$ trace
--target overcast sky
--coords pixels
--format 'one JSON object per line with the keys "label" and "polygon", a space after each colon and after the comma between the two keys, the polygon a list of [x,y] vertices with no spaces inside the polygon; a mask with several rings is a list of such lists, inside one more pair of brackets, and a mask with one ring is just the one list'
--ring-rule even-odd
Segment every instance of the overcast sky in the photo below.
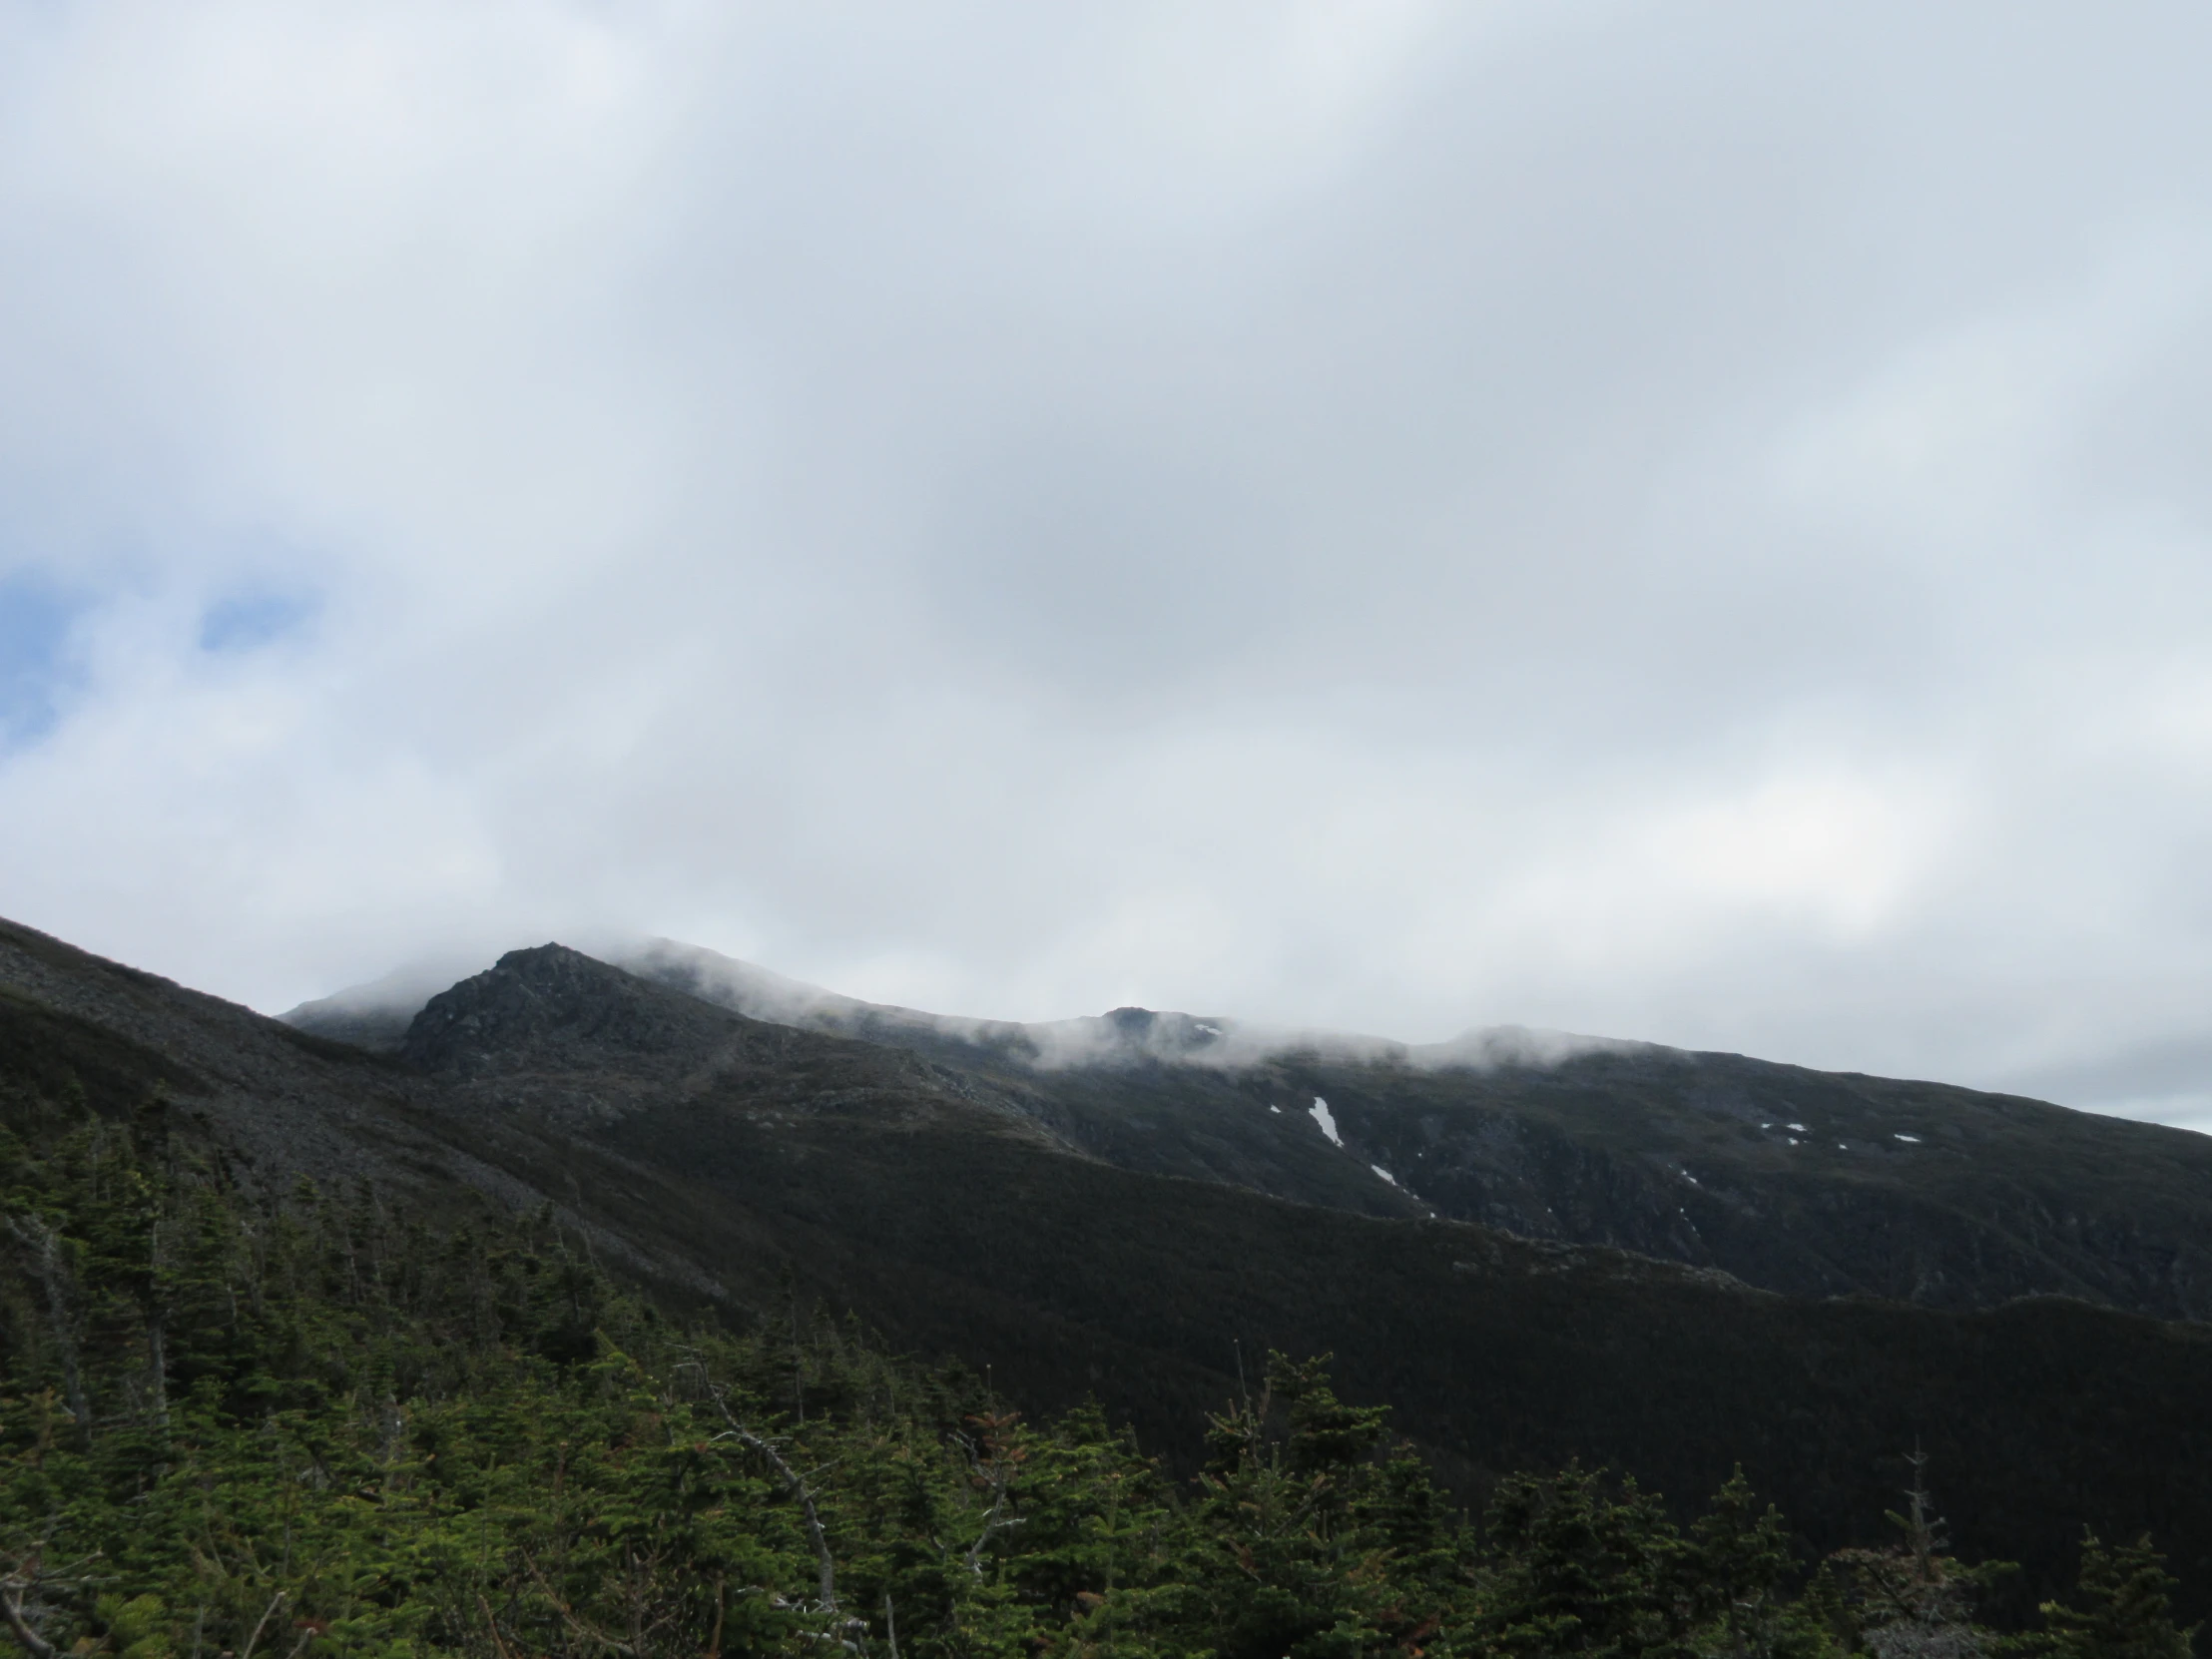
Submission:
{"label": "overcast sky", "polygon": [[1978,1084],[2212,1127],[2212,9],[2176,4],[0,4],[0,913],[269,1011],[424,956],[466,964],[542,939],[663,932],[863,996],[982,1016],[1055,1017],[1131,1002],[1427,1039],[1507,1021]]}

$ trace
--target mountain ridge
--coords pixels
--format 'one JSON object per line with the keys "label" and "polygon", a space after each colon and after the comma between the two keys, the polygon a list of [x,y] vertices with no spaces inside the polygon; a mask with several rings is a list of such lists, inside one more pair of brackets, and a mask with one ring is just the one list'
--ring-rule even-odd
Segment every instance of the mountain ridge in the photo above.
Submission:
{"label": "mountain ridge", "polygon": [[[2212,1137],[1933,1082],[1823,1072],[1735,1055],[1503,1027],[1428,1046],[1347,1034],[1265,1031],[1230,1019],[1133,1008],[1040,1025],[941,1016],[841,996],[700,948],[658,939],[633,952],[624,971],[764,1022],[910,1052],[943,1066],[1025,1114],[1058,1141],[1125,1168],[1212,1181],[1357,1213],[1461,1219],[1564,1245],[1619,1247],[1795,1295],[1873,1294],[1939,1307],[1989,1307],[2023,1294],[2071,1295],[2164,1318],[2212,1319]],[[283,1016],[335,1037],[365,1029],[310,1003]]]}
{"label": "mountain ridge", "polygon": [[[1161,1063],[1040,1074],[759,1021],[559,947],[526,949],[457,984],[415,1063],[338,1044],[0,923],[0,1114],[26,1125],[84,1112],[162,1115],[258,1192],[282,1193],[301,1177],[457,1229],[498,1214],[545,1214],[681,1318],[772,1329],[809,1305],[851,1314],[897,1351],[961,1357],[1025,1411],[1053,1413],[1094,1396],[1173,1469],[1190,1472],[1202,1451],[1190,1428],[1236,1395],[1237,1355],[1333,1353],[1346,1397],[1381,1401],[1463,1502],[1477,1503],[1502,1472],[1583,1458],[1684,1497],[1716,1489],[1736,1463],[1792,1517],[1812,1550],[1875,1541],[1916,1439],[1936,1458],[1952,1523],[1980,1551],[2023,1560],[2028,1597],[2065,1583],[2081,1528],[2158,1534],[2182,1572],[2212,1584],[2212,1430],[2196,1404],[2212,1389],[2212,1329],[2039,1294],[1972,1311],[1761,1290],[1705,1265],[1427,1216],[1360,1163],[1377,1109],[1361,1092],[1444,1075],[1290,1059],[1247,1075]],[[1202,1151],[1209,1117],[1221,1132],[1220,1159],[1272,1146],[1279,1175],[1362,1182],[1371,1210],[1268,1193],[1210,1174],[1141,1169],[1097,1142],[1152,1112],[1168,1127],[1154,1142]],[[1286,1089],[1324,1080],[1347,1147],[1335,1146]],[[1127,1100],[1131,1079],[1170,1095]]]}

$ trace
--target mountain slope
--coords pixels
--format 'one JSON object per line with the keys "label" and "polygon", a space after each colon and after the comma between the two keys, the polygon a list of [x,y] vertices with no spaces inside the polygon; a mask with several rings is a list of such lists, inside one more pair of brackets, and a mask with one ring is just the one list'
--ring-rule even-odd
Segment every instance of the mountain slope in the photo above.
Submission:
{"label": "mountain slope", "polygon": [[[2212,1320],[2212,1137],[1944,1085],[1826,1073],[1735,1056],[1501,1030],[1423,1049],[1363,1037],[1257,1031],[1232,1020],[1133,1009],[1042,1026],[958,1019],[848,999],[710,952],[659,940],[624,958],[635,974],[765,1021],[916,1053],[1016,1107],[1063,1142],[1130,1170],[1208,1180],[1361,1214],[1457,1218],[1561,1243],[1611,1246],[1727,1272],[1751,1284],[1796,1295],[1870,1294],[1951,1309],[1991,1308],[2019,1295],[2069,1295],[2159,1317]],[[286,1015],[312,1031],[388,1044],[397,1008],[351,993]]]}
{"label": "mountain slope", "polygon": [[[1,1102],[51,1101],[76,1079],[91,1107],[128,1112],[152,1092],[267,1184],[367,1177],[408,1204],[453,1214],[551,1205],[608,1260],[679,1307],[714,1307],[736,1324],[786,1320],[811,1303],[851,1310],[902,1349],[960,1355],[1031,1410],[1096,1395],[1180,1467],[1198,1455],[1190,1425],[1236,1392],[1240,1355],[1334,1351],[1348,1396],[1391,1401],[1403,1426],[1468,1500],[1502,1470],[1581,1457],[1620,1465],[1676,1496],[1712,1491],[1738,1460],[1820,1549],[1879,1537],[1909,1444],[1927,1445],[1959,1537],[2027,1564],[2023,1595],[2064,1582],[2080,1526],[2155,1533],[2187,1577],[2212,1582],[2212,1432],[2196,1403],[2212,1385],[2212,1331],[2046,1298],[1979,1313],[1773,1296],[1707,1270],[1403,1215],[1367,1215],[1121,1167],[1039,1119],[1040,1073],[949,1064],[935,1054],[751,1019],[555,946],[519,952],[432,999],[393,1058],[348,1050],[12,929],[0,935]],[[1289,1128],[1344,1161],[1310,1118]]]}
{"label": "mountain slope", "polygon": [[[738,962],[662,942],[640,954],[639,970],[705,997],[931,1054],[1025,1094],[1034,1113],[1071,1141],[1128,1168],[1211,1179],[1368,1214],[1428,1213],[1565,1243],[1607,1245],[1725,1271],[1758,1286],[1798,1295],[1871,1294],[1954,1309],[1990,1307],[2020,1295],[2066,1294],[2164,1318],[2212,1319],[2212,1137],[1934,1083],[1824,1073],[1732,1055],[1504,1031],[1423,1049],[1369,1038],[1251,1033],[1230,1020],[1124,1009],[1102,1019],[1039,1028],[962,1022],[813,993]],[[1311,1112],[1326,1101],[1329,1133]]]}
{"label": "mountain slope", "polygon": [[[1023,1397],[1055,1408],[1096,1389],[1162,1443],[1198,1406],[1229,1392],[1237,1352],[1336,1350],[1348,1390],[1394,1403],[1402,1424],[1473,1485],[1491,1471],[1582,1456],[1624,1462],[1669,1491],[1709,1490],[1737,1458],[1809,1531],[1872,1538],[1898,1452],[1917,1438],[1949,1470],[1954,1521],[1991,1547],[2048,1559],[2047,1520],[2080,1470],[2070,1455],[2021,1457],[2020,1447],[2091,1444],[2129,1422],[2152,1423],[2174,1457],[2212,1456],[2212,1432],[2184,1402],[2212,1361],[2212,1330],[2155,1324],[2051,1299],[1968,1317],[1866,1301],[1806,1303],[1754,1291],[1720,1276],[1602,1250],[1563,1249],[1462,1225],[1342,1214],[1196,1181],[1163,1179],[1055,1148],[1020,1122],[1018,1096],[972,1099],[931,1061],[901,1073],[874,1046],[794,1032],[750,1037],[718,1064],[702,1049],[679,1086],[591,1119],[580,1138],[627,1170],[625,1226],[668,1228],[720,1268],[779,1240],[795,1283],[865,1315],[905,1346],[951,1346]],[[512,1045],[504,1073],[527,1083],[470,1082],[477,1108],[577,1123],[570,1101],[636,1070],[617,1043],[567,1048],[553,1073],[533,1015],[505,1027],[494,1010],[522,1005],[514,984],[573,977],[584,959],[519,951],[424,1014],[474,1010],[481,1042]],[[2166,1470],[2140,1466],[2105,1478],[2132,1506],[2180,1518]],[[639,982],[601,967],[614,996],[635,997]]]}

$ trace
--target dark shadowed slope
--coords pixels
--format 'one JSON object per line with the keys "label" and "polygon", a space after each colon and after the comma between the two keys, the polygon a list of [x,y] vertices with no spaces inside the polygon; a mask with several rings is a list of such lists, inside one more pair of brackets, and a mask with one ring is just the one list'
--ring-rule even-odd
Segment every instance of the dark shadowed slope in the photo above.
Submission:
{"label": "dark shadowed slope", "polygon": [[[1027,1400],[1052,1405],[1094,1389],[1163,1444],[1189,1450],[1188,1414],[1232,1388],[1235,1348],[1336,1349],[1348,1383],[1398,1405],[1403,1422],[1462,1476],[1576,1453],[1624,1462],[1673,1491],[1711,1487],[1737,1456],[1822,1539],[1870,1536],[1898,1473],[1894,1454],[1918,1435],[1957,1474],[1947,1489],[1959,1522],[1992,1547],[2045,1561],[2083,1506],[2062,1494],[2085,1452],[2146,1419],[2176,1456],[2199,1452],[2193,1398],[2212,1335],[2046,1300],[1974,1317],[1911,1310],[1877,1302],[1794,1303],[1694,1270],[1443,1223],[1362,1218],[1065,1155],[1023,1131],[1025,1113],[1081,1114],[1026,1068],[947,1067],[934,1047],[908,1073],[882,1069],[883,1050],[769,1026],[718,1066],[708,1029],[637,1060],[636,1015],[613,1016],[603,1045],[581,1040],[588,1009],[549,1032],[545,1008],[576,996],[611,1009],[651,1002],[634,980],[567,954],[520,951],[424,1013],[441,1030],[469,1019],[472,1046],[444,1064],[472,1113],[542,1123],[536,1184],[601,1183],[599,1200],[658,1255],[685,1248],[748,1301],[815,1296],[859,1310],[902,1345],[962,1352]],[[2177,1463],[2123,1459],[2094,1476],[2111,1501],[2185,1529],[2198,1497]],[[1237,1092],[1252,1082],[1201,1069],[1207,1111],[1260,1113],[1318,1155],[1349,1162],[1318,1130]],[[1104,1091],[1151,1061],[1080,1078]],[[666,1004],[671,1029],[695,1030],[685,998]],[[1326,1078],[1355,1113],[1361,1098],[1342,1070]],[[630,1108],[607,1112],[618,1076],[631,1079]],[[1279,1090],[1298,1077],[1256,1069]]]}
{"label": "dark shadowed slope", "polygon": [[[636,974],[764,1021],[911,1052],[1025,1114],[1063,1142],[1130,1170],[1213,1181],[1361,1214],[1464,1219],[1559,1243],[1608,1245],[1728,1272],[1756,1286],[1802,1295],[1872,1294],[1952,1309],[1991,1307],[2020,1295],[2064,1294],[2165,1318],[2212,1319],[2212,1137],[1938,1084],[1824,1073],[1736,1056],[1502,1031],[1422,1050],[1373,1038],[1258,1033],[1231,1020],[1133,1010],[1040,1026],[956,1019],[844,998],[694,947],[659,940],[626,960]],[[396,1047],[394,1012],[363,989],[286,1015],[312,1030]]]}
{"label": "dark shadowed slope", "polygon": [[1868,1300],[1800,1301],[1755,1291],[1710,1270],[1513,1237],[1482,1227],[1297,1205],[1224,1184],[1136,1172],[1069,1145],[1017,1084],[922,1053],[752,1020],[553,946],[513,953],[423,1009],[396,1060],[320,1045],[248,1013],[14,932],[0,955],[11,1099],[49,1098],[78,1074],[90,1103],[120,1111],[151,1089],[278,1182],[292,1173],[372,1174],[426,1205],[557,1205],[613,1260],[693,1306],[712,1301],[737,1320],[781,1319],[811,1301],[853,1310],[902,1348],[963,1355],[1026,1405],[1048,1409],[1092,1391],[1178,1462],[1196,1455],[1191,1424],[1232,1392],[1238,1350],[1334,1351],[1349,1394],[1383,1400],[1469,1496],[1499,1469],[1581,1456],[1621,1464],[1678,1496],[1712,1490],[1738,1459],[1821,1548],[1876,1536],[1914,1438],[1934,1452],[1955,1526],[1976,1551],[2019,1556],[2032,1594],[2062,1579],[2079,1526],[2154,1531],[2186,1574],[2212,1580],[2212,1430],[2199,1404],[2212,1384],[2212,1332],[2047,1298],[1968,1315]]}
{"label": "dark shadowed slope", "polygon": [[[1939,1084],[1825,1073],[1731,1055],[1504,1031],[1422,1050],[1363,1037],[1265,1037],[1227,1020],[1133,1010],[1040,1028],[965,1022],[830,996],[711,954],[662,942],[639,957],[641,969],[708,998],[930,1054],[996,1081],[1069,1140],[1126,1168],[1215,1180],[1367,1214],[1432,1213],[1564,1243],[1609,1245],[1728,1272],[1754,1285],[1805,1296],[1862,1292],[1945,1308],[1990,1307],[2024,1294],[2064,1294],[2166,1318],[2212,1319],[2212,1137]],[[1324,1100],[1335,1146],[1312,1108]]]}
{"label": "dark shadowed slope", "polygon": [[1806,1296],[1863,1292],[1944,1308],[1991,1307],[2023,1294],[2065,1294],[2169,1318],[2212,1319],[2212,1137],[1936,1084],[1821,1073],[1733,1056],[1649,1049],[1599,1049],[1549,1063],[1434,1069],[1407,1062],[1332,1063],[1320,1056],[1286,1056],[1265,1069],[1272,1090],[1326,1096],[1350,1156],[1385,1167],[1442,1214],[1563,1241],[1608,1244],[1724,1270],[1764,1287]]}

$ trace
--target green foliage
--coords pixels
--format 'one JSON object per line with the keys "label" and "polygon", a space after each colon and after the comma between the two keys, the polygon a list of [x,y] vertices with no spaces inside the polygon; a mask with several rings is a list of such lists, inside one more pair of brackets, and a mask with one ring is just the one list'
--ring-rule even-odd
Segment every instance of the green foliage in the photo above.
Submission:
{"label": "green foliage", "polygon": [[[1091,1404],[1044,1425],[1026,1422],[957,1365],[932,1370],[886,1357],[849,1325],[798,1312],[746,1333],[678,1322],[613,1284],[549,1212],[435,1228],[391,1211],[373,1189],[260,1191],[149,1108],[125,1125],[85,1118],[65,1095],[59,1114],[0,1131],[0,1595],[35,1641],[82,1659],[366,1659],[431,1653],[514,1659],[766,1654],[1266,1659],[1821,1656],[1849,1645],[1884,1651],[1884,1593],[1954,1612],[1956,1569],[1924,1525],[1903,1550],[1840,1563],[1793,1597],[1802,1567],[1787,1524],[1737,1476],[1685,1530],[1636,1484],[1580,1467],[1503,1479],[1479,1526],[1456,1513],[1381,1407],[1341,1399],[1324,1358],[1269,1357],[1263,1391],[1210,1419],[1206,1472],[1183,1489]],[[2051,1609],[2054,1652],[2170,1659],[2187,1648],[2166,1620],[2165,1577],[2147,1543],[2110,1549],[2084,1546],[2083,1610]]]}
{"label": "green foliage", "polygon": [[2046,1651],[2063,1659],[2190,1659],[2196,1631],[2177,1628],[2170,1615],[2170,1592],[2175,1584],[2147,1534],[2130,1543],[2107,1546],[2091,1531],[2083,1537],[2076,1606],[2052,1601],[2041,1608],[2049,1628]]}
{"label": "green foliage", "polygon": [[[1273,1354],[1260,1401],[1234,1407],[1211,1423],[1212,1460],[1191,1518],[1198,1536],[1184,1573],[1189,1608],[1224,1659],[1321,1659],[1395,1651],[1434,1639],[1451,1617],[1451,1595],[1463,1579],[1467,1541],[1448,1521],[1424,1467],[1407,1455],[1383,1455],[1385,1410],[1342,1402],[1328,1381],[1326,1356],[1298,1363]],[[1279,1408],[1287,1433],[1273,1439],[1267,1427]]]}
{"label": "green foliage", "polygon": [[[1655,1495],[1641,1491],[1631,1479],[1612,1486],[1603,1476],[1572,1464],[1556,1475],[1508,1477],[1491,1506],[1487,1530],[1492,1561],[1485,1617],[1490,1648],[1507,1655],[1596,1654],[1682,1659],[1701,1650],[1700,1634],[1732,1613],[1740,1578],[1754,1584],[1766,1574],[1756,1522],[1748,1544],[1741,1527],[1724,1523],[1712,1531],[1712,1550],[1678,1533]],[[1723,1495],[1724,1503],[1741,1507],[1750,1498],[1738,1479]]]}
{"label": "green foliage", "polygon": [[1761,1507],[1739,1467],[1690,1531],[1700,1613],[1705,1621],[1698,1650],[1719,1659],[1819,1659],[1834,1649],[1820,1604],[1791,1599],[1787,1591],[1799,1576],[1788,1525],[1774,1506]]}
{"label": "green foliage", "polygon": [[1822,1602],[1828,1625],[1852,1646],[1886,1659],[1959,1659],[1994,1651],[1998,1641],[1972,1618],[1977,1600],[1999,1580],[2016,1570],[2010,1562],[1991,1562],[1969,1567],[1947,1553],[1944,1522],[1935,1513],[1925,1479],[1928,1458],[1917,1450],[1909,1460],[1914,1476],[1906,1512],[1888,1515],[1902,1539],[1889,1549],[1848,1549],[1835,1553],[1827,1563]]}

